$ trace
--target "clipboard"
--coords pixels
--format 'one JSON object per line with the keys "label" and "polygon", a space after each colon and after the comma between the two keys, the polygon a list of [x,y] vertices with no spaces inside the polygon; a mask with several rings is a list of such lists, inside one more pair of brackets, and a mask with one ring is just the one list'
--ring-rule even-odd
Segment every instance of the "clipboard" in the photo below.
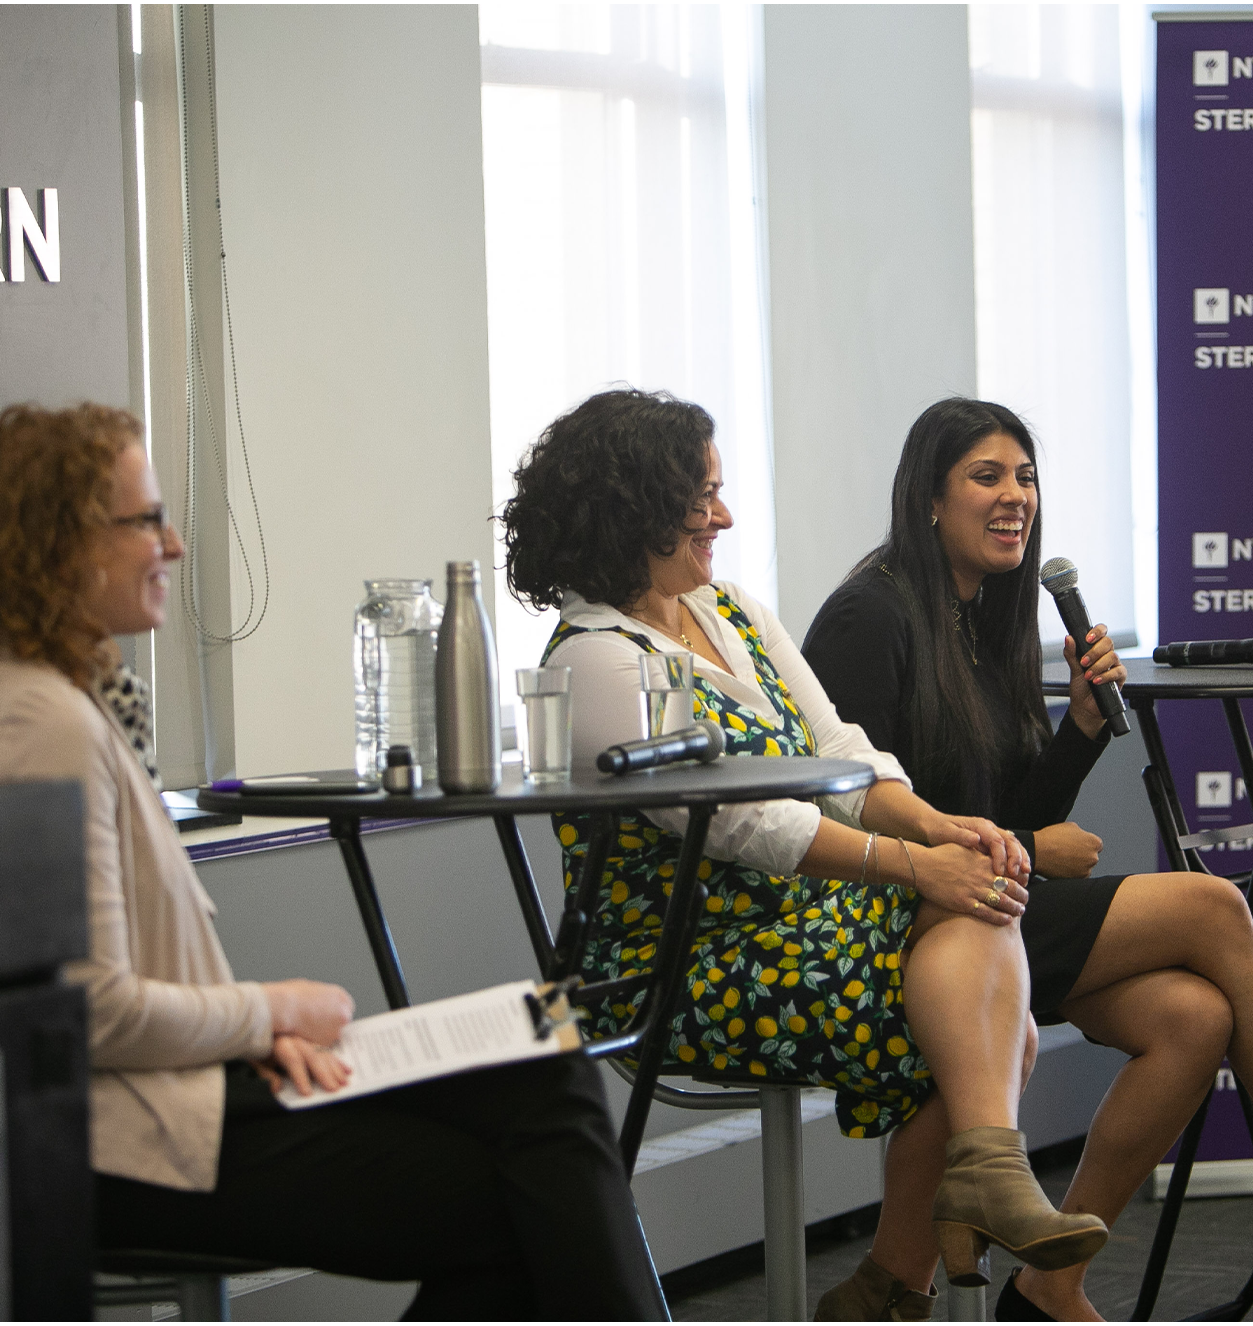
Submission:
{"label": "clipboard", "polygon": [[332,1050],[352,1068],[347,1085],[331,1093],[315,1084],[312,1094],[302,1097],[289,1081],[277,1093],[277,1101],[288,1109],[305,1109],[357,1098],[402,1086],[484,1068],[574,1052],[583,1046],[577,1025],[578,1012],[570,1007],[568,995],[579,983],[578,976],[556,983],[515,982],[364,1018],[348,1024]]}

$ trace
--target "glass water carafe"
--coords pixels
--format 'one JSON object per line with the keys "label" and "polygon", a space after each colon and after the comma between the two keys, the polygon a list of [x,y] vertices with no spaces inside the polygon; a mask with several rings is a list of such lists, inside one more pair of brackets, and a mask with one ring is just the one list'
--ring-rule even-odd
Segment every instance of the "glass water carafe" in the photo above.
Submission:
{"label": "glass water carafe", "polygon": [[431,581],[423,579],[366,580],[366,597],[355,612],[355,658],[356,770],[359,777],[370,779],[380,778],[390,744],[409,744],[425,780],[435,781],[437,773],[435,666],[438,632],[444,608],[431,596]]}

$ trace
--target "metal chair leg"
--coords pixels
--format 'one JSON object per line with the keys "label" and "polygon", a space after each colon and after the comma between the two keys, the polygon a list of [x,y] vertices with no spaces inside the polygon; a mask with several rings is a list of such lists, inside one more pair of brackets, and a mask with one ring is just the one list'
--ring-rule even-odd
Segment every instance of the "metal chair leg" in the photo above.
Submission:
{"label": "metal chair leg", "polygon": [[760,1089],[767,1310],[768,1321],[807,1321],[802,1129],[799,1088],[776,1086],[763,1085]]}
{"label": "metal chair leg", "polygon": [[177,1276],[179,1305],[182,1321],[225,1322],[230,1320],[229,1302],[226,1277],[214,1274],[191,1274]]}
{"label": "metal chair leg", "polygon": [[987,1318],[986,1286],[972,1287],[955,1286],[950,1284],[948,1288],[948,1321],[985,1322]]}

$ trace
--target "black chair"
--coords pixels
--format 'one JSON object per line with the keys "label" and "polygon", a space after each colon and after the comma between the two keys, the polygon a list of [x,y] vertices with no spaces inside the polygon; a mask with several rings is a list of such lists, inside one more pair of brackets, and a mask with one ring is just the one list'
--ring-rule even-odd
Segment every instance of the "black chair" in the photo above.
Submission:
{"label": "black chair", "polygon": [[20,1320],[85,1320],[91,1313],[92,1184],[88,1139],[88,1066],[86,1001],[81,988],[62,983],[60,964],[86,956],[87,945],[81,788],[74,782],[31,782],[0,785],[0,1098],[0,1316]]}
{"label": "black chair", "polygon": [[274,1264],[226,1257],[136,1249],[119,1249],[98,1252],[95,1259],[94,1300],[96,1307],[148,1305],[170,1302],[177,1304],[183,1321],[230,1321],[227,1277],[274,1271]]}

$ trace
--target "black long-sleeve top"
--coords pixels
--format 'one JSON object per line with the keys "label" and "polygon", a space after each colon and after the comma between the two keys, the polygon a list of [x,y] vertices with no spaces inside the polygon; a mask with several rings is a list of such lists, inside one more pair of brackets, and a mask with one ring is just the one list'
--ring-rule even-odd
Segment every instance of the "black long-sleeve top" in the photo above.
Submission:
{"label": "black long-sleeve top", "polygon": [[[972,814],[951,782],[917,770],[911,728],[910,705],[919,656],[905,606],[891,576],[879,570],[840,587],[826,600],[808,631],[802,651],[843,720],[860,724],[876,748],[895,754],[913,781],[917,795],[948,814]],[[994,772],[991,807],[985,811],[995,822],[1014,829],[1034,861],[1033,831],[1067,819],[1083,781],[1110,740],[1107,727],[1090,740],[1067,712],[1054,736],[1034,757],[1018,750],[1008,691],[998,665],[981,656],[977,665],[970,662],[972,675],[988,700],[991,713],[1007,715],[990,762]]]}

